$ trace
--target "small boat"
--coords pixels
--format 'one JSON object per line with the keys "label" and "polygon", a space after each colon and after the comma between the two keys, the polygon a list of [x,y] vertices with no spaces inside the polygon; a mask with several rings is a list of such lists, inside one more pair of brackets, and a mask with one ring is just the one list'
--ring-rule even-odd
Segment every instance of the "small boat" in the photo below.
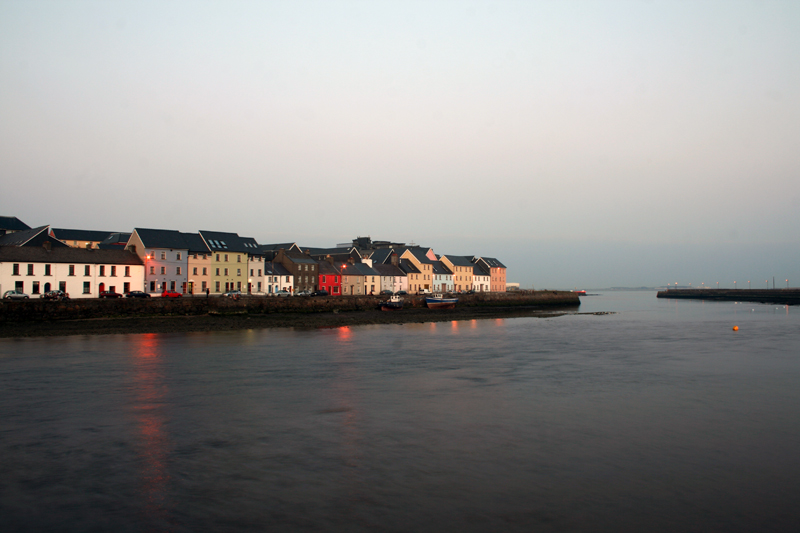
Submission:
{"label": "small boat", "polygon": [[576,289],[572,291],[572,292],[579,295],[586,295],[586,290],[578,290]]}
{"label": "small boat", "polygon": [[425,298],[426,304],[428,308],[433,309],[453,309],[458,301],[458,298],[445,298],[440,294],[436,294]]}
{"label": "small boat", "polygon": [[403,308],[403,300],[400,296],[396,295],[392,295],[388,301],[382,302],[380,304],[380,310],[385,311],[399,310]]}

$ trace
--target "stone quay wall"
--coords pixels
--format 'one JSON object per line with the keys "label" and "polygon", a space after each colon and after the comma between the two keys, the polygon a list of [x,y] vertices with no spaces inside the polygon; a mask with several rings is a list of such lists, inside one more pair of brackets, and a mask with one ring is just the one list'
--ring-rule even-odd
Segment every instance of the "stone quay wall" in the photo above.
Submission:
{"label": "stone quay wall", "polygon": [[[386,296],[275,297],[265,296],[243,296],[237,300],[218,296],[207,297],[196,295],[179,298],[117,299],[78,299],[63,301],[51,301],[36,299],[18,301],[0,300],[0,323],[32,321],[45,321],[152,316],[211,315],[289,313],[311,313],[366,310],[376,309],[381,301],[386,301]],[[458,307],[542,307],[577,306],[581,303],[576,294],[565,291],[517,291],[505,293],[479,293],[459,296]],[[403,296],[405,308],[425,308],[424,295],[407,295]]]}
{"label": "stone quay wall", "polygon": [[657,298],[691,299],[725,301],[744,301],[796,305],[800,304],[800,289],[744,289],[671,289],[657,292]]}

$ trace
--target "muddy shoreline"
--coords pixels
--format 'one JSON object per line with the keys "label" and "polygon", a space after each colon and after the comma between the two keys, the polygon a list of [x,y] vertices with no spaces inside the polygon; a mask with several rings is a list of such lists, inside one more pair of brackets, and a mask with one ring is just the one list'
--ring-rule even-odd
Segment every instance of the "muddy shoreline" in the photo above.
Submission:
{"label": "muddy shoreline", "polygon": [[310,329],[379,324],[395,324],[440,322],[522,317],[550,318],[576,313],[579,306],[551,307],[534,306],[528,307],[513,306],[509,307],[482,307],[460,308],[448,310],[408,309],[392,312],[374,310],[307,313],[271,313],[263,314],[247,313],[204,315],[103,318],[50,321],[35,321],[7,323],[0,325],[0,338],[58,336],[192,332],[227,331],[274,328],[291,328]]}

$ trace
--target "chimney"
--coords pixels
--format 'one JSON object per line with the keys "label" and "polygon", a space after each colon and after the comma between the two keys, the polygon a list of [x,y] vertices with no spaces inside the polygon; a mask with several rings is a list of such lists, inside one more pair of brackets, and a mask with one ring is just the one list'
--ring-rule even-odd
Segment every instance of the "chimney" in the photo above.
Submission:
{"label": "chimney", "polygon": [[391,264],[394,266],[398,266],[399,261],[398,257],[396,253],[392,253],[391,258]]}

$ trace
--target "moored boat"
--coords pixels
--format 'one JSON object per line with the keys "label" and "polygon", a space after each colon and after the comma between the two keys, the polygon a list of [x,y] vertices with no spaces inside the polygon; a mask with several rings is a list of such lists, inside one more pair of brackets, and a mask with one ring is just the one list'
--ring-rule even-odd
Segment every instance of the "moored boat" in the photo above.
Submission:
{"label": "moored boat", "polygon": [[386,311],[399,310],[403,308],[403,299],[397,295],[393,295],[386,301],[380,303],[380,310]]}
{"label": "moored boat", "polygon": [[453,309],[458,301],[458,298],[445,298],[440,294],[436,294],[425,298],[427,307],[433,309]]}
{"label": "moored boat", "polygon": [[576,289],[572,291],[572,292],[579,295],[586,295],[586,291],[584,290],[578,290]]}

